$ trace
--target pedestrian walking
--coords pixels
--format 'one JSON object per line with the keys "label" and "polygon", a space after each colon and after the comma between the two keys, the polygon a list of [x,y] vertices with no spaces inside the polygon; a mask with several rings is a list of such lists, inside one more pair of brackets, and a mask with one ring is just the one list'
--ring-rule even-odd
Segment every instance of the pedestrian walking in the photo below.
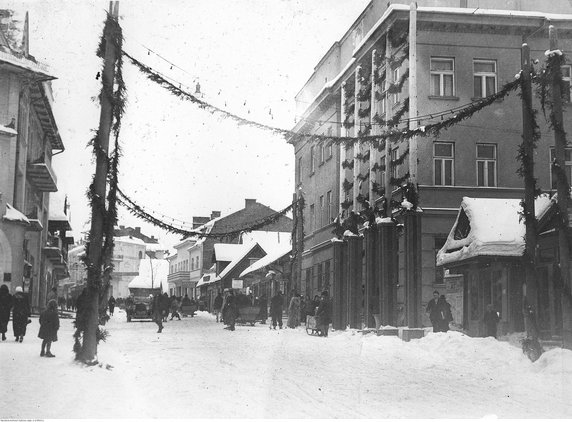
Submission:
{"label": "pedestrian walking", "polygon": [[235,329],[235,323],[238,316],[238,307],[236,303],[236,298],[231,291],[230,296],[227,296],[223,310],[223,316],[224,324],[226,325],[225,329],[232,331],[236,330]]}
{"label": "pedestrian walking", "polygon": [[158,328],[157,333],[161,333],[163,329],[163,316],[164,314],[162,306],[163,299],[163,295],[157,294],[156,296],[150,295],[151,305],[151,310],[152,320],[157,324]]}
{"label": "pedestrian walking", "polygon": [[275,329],[277,324],[279,325],[279,329],[282,329],[282,325],[283,325],[282,321],[283,305],[283,296],[281,291],[278,291],[275,296],[271,297],[271,302],[270,309],[272,321],[272,328]]}
{"label": "pedestrian walking", "polygon": [[180,306],[179,302],[177,298],[173,296],[171,302],[170,309],[171,307],[171,316],[170,320],[173,320],[174,317],[177,317],[179,321],[181,318],[179,312]]}
{"label": "pedestrian walking", "polygon": [[51,353],[51,346],[52,342],[56,342],[58,340],[57,335],[60,325],[57,308],[57,304],[55,300],[48,301],[47,309],[40,314],[40,327],[38,337],[42,339],[42,342],[40,356],[51,358],[56,356]]}
{"label": "pedestrian walking", "polygon": [[433,298],[429,301],[426,309],[426,313],[428,313],[431,322],[433,327],[433,332],[438,332],[441,330],[440,321],[440,315],[438,307],[439,293],[436,289],[433,293]]}
{"label": "pedestrian walking", "polygon": [[221,293],[220,290],[219,290],[217,295],[214,300],[213,307],[214,312],[216,316],[216,322],[218,323],[221,318],[221,313],[223,302],[223,298]]}
{"label": "pedestrian walking", "polygon": [[290,302],[288,309],[288,313],[287,326],[290,328],[297,328],[300,324],[300,312],[301,302],[300,295],[293,291],[293,295]]}
{"label": "pedestrian walking", "polygon": [[322,292],[321,299],[320,303],[316,312],[316,322],[317,326],[320,330],[320,336],[328,337],[329,324],[331,323],[332,306],[329,297],[329,292],[325,290]]}
{"label": "pedestrian walking", "polygon": [[486,337],[493,336],[491,337],[497,338],[497,326],[500,320],[500,315],[494,308],[492,304],[488,304],[487,309],[484,315],[484,321],[485,327]]}
{"label": "pedestrian walking", "polygon": [[162,294],[164,295],[158,295],[159,299],[159,309],[161,313],[163,322],[166,322],[169,313],[170,305],[170,300],[167,293],[166,292]]}
{"label": "pedestrian walking", "polygon": [[0,330],[2,341],[6,341],[6,335],[8,324],[10,317],[10,312],[12,308],[13,302],[13,297],[9,292],[8,285],[4,284],[0,286]]}
{"label": "pedestrian walking", "polygon": [[15,293],[13,297],[12,318],[13,324],[13,329],[15,340],[21,343],[26,333],[26,329],[29,319],[30,313],[30,309],[27,295],[23,291],[22,287],[19,286],[15,288]]}
{"label": "pedestrian walking", "polygon": [[108,300],[108,304],[110,315],[113,316],[114,312],[114,307],[115,309],[116,301],[112,294]]}

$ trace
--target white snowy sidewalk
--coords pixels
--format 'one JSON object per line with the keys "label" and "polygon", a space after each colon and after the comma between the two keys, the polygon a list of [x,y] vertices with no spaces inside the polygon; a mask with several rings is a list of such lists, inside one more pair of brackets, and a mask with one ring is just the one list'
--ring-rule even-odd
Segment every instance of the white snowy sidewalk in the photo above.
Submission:
{"label": "white snowy sidewalk", "polygon": [[157,335],[155,323],[148,322],[125,322],[125,313],[119,312],[113,317],[106,327],[111,336],[99,348],[99,357],[102,367],[83,367],[73,361],[71,320],[61,320],[59,339],[51,349],[57,357],[52,359],[39,357],[38,320],[34,318],[23,343],[15,343],[12,336],[0,344],[0,378],[3,392],[0,396],[0,418],[350,418],[478,418],[493,415],[503,418],[572,418],[570,387],[572,383],[572,351],[552,349],[533,365],[516,346],[489,338],[471,338],[456,332],[430,334],[424,338],[406,343],[396,338],[359,334],[354,331],[332,332],[329,338],[308,336],[302,326],[297,329],[269,330],[268,325],[240,326],[233,332],[226,330],[207,313],[166,323],[163,333]]}

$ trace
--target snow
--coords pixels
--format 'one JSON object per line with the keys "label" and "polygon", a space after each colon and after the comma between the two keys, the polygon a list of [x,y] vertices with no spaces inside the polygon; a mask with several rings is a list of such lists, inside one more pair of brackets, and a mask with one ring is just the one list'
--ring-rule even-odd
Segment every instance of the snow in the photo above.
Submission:
{"label": "snow", "polygon": [[161,335],[153,322],[126,322],[124,311],[117,311],[106,326],[111,336],[99,346],[99,366],[86,367],[73,361],[72,319],[62,319],[59,340],[51,346],[56,358],[51,359],[39,357],[38,319],[34,316],[23,343],[15,343],[11,337],[1,344],[0,372],[4,380],[10,380],[8,394],[0,394],[0,406],[4,419],[121,418],[141,419],[160,418],[413,418],[572,418],[572,403],[569,399],[569,386],[572,379],[572,351],[553,348],[532,364],[517,346],[490,338],[471,338],[458,332],[430,333],[422,339],[405,342],[390,336],[363,335],[355,330],[335,331],[327,338],[306,335],[303,326],[296,329],[269,330],[268,325],[238,326],[234,332],[225,331],[209,313],[198,312],[196,317],[167,322]]}
{"label": "snow", "polygon": [[285,245],[291,245],[291,232],[262,231],[253,231],[241,234],[241,243],[251,243],[256,242],[269,254],[276,251],[283,250]]}
{"label": "snow", "polygon": [[146,243],[142,240],[138,238],[131,236],[115,236],[114,238],[114,242],[120,242],[134,244],[142,245],[146,245]]}
{"label": "snow", "polygon": [[244,255],[245,251],[250,250],[253,245],[251,244],[246,245],[244,244],[233,244],[219,243],[214,245],[214,253],[216,261],[223,262],[231,262]]}
{"label": "snow", "polygon": [[4,220],[16,222],[20,222],[29,225],[30,223],[27,217],[8,203],[6,203],[6,211],[4,216],[3,217]]}
{"label": "snow", "polygon": [[49,194],[49,221],[70,221],[69,217],[64,211],[64,207],[66,204],[65,197],[66,196],[59,192],[55,192]]}
{"label": "snow", "polygon": [[3,134],[13,136],[17,135],[18,133],[15,129],[2,125],[0,125],[0,134]]}
{"label": "snow", "polygon": [[273,263],[288,254],[292,252],[292,246],[287,243],[283,243],[280,248],[273,251],[269,253],[265,256],[260,259],[244,270],[239,276],[242,277],[248,274],[257,270]]}
{"label": "snow", "polygon": [[139,274],[130,281],[128,287],[148,288],[161,286],[164,293],[169,291],[167,279],[169,272],[169,262],[165,259],[141,259],[139,262]]}
{"label": "snow", "polygon": [[[242,247],[239,252],[239,253],[235,255],[231,262],[219,273],[217,278],[222,279],[228,274],[256,247],[257,243],[252,243],[248,244],[237,245]],[[217,255],[217,261],[221,261],[220,260]],[[215,247],[217,246],[215,243]]]}

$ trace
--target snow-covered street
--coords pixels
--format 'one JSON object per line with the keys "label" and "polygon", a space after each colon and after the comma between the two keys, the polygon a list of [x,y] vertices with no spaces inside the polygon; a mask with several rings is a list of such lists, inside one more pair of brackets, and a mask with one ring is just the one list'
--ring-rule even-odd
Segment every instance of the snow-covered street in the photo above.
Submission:
{"label": "snow-covered street", "polygon": [[329,338],[307,336],[303,326],[297,329],[269,330],[268,325],[240,326],[233,332],[225,330],[211,315],[201,312],[194,318],[168,321],[162,334],[156,334],[156,325],[151,322],[126,322],[124,312],[116,313],[106,327],[111,335],[98,349],[101,366],[85,367],[74,362],[72,351],[72,320],[63,318],[58,341],[51,347],[56,359],[41,358],[37,318],[33,319],[23,343],[15,343],[12,337],[0,344],[0,368],[3,390],[0,400],[1,418],[449,418],[480,418],[491,414],[503,418],[572,418],[572,404],[569,388],[572,382],[572,351],[552,348],[535,363],[531,363],[514,343],[486,338],[471,338],[456,332],[429,334],[424,338],[406,343],[394,337],[378,337],[372,334],[363,335],[354,331],[332,332]]}

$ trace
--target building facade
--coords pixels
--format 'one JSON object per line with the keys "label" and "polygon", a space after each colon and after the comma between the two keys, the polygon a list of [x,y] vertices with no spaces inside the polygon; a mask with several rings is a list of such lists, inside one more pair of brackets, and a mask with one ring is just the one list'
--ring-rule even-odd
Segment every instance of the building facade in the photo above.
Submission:
{"label": "building facade", "polygon": [[[317,65],[311,77],[296,97],[301,117],[294,131],[335,137],[382,133],[389,129],[413,129],[450,118],[464,106],[502,90],[521,70],[521,45],[525,39],[531,50],[531,57],[543,63],[548,47],[548,21],[558,29],[560,48],[567,52],[572,46],[572,7],[566,2],[517,2],[417,1],[417,8],[410,7],[409,2],[387,2],[373,0],[339,41],[334,44]],[[418,137],[378,148],[374,145],[347,146],[327,141],[318,142],[303,138],[294,142],[296,166],[296,188],[305,193],[304,228],[304,250],[298,275],[301,291],[311,296],[322,289],[332,287],[334,249],[331,240],[335,216],[365,210],[365,200],[382,207],[384,192],[391,192],[392,199],[401,200],[400,185],[410,179],[417,184],[422,211],[421,230],[421,300],[419,312],[424,315],[423,325],[430,325],[424,309],[434,290],[447,291],[447,269],[435,266],[436,253],[442,247],[455,220],[462,197],[524,198],[524,183],[518,174],[517,150],[522,140],[522,104],[516,92],[501,100],[496,101],[472,117],[452,126],[438,135]],[[537,181],[540,189],[553,189],[550,167],[553,135],[539,117],[542,138],[535,153]],[[396,325],[405,325],[406,287],[404,238],[399,239],[399,270],[394,284]],[[565,109],[566,131],[572,128]],[[566,81],[570,71],[568,64],[563,70]]]}
{"label": "building facade", "polygon": [[0,10],[0,278],[13,290],[17,286],[23,286],[29,294],[32,309],[43,309],[48,291],[67,274],[65,258],[67,245],[66,234],[69,224],[50,220],[50,194],[58,190],[56,177],[52,167],[53,156],[65,151],[52,110],[53,99],[50,82],[55,79],[46,65],[40,63],[29,53],[28,42],[29,37],[27,14],[22,29],[10,10]]}

